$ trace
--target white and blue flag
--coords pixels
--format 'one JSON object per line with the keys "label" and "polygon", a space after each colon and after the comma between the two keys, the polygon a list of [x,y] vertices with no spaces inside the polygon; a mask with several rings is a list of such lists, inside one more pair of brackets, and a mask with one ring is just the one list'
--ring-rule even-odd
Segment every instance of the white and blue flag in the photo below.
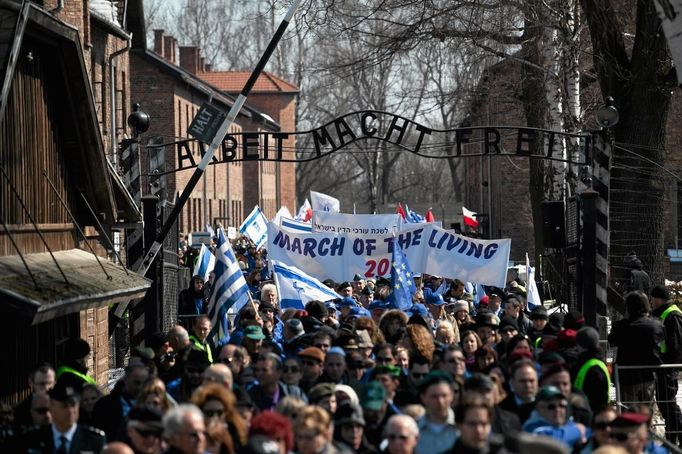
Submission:
{"label": "white and blue flag", "polygon": [[312,277],[295,267],[286,265],[281,262],[271,260],[271,267],[280,299],[280,305],[282,309],[291,308],[303,309],[307,302],[315,300],[324,302],[335,299],[340,298],[338,294],[317,279]]}
{"label": "white and blue flag", "polygon": [[213,327],[210,335],[217,344],[229,334],[227,312],[239,312],[250,300],[249,288],[245,280],[242,272],[229,242],[226,238],[223,229],[218,229],[217,235],[218,239],[215,256],[216,262],[214,270],[215,274],[215,279],[208,307],[208,314]]}
{"label": "white and blue flag", "polygon": [[340,212],[340,201],[337,199],[326,194],[313,191],[310,191],[310,200],[311,206],[313,211],[322,211],[333,212],[337,213]]}
{"label": "white and blue flag", "polygon": [[201,248],[199,254],[196,259],[194,268],[193,272],[193,276],[200,276],[204,282],[208,282],[210,272],[214,270],[215,264],[215,256],[211,253],[210,249],[206,247],[206,245],[202,243]]}
{"label": "white and blue flag", "polygon": [[264,246],[267,242],[267,226],[268,222],[265,216],[257,204],[253,210],[244,221],[239,228],[239,231],[250,239],[255,245],[257,250]]}
{"label": "white and blue flag", "polygon": [[313,231],[313,227],[312,223],[308,222],[303,222],[288,218],[284,217],[280,217],[280,226],[286,229],[297,232],[311,233]]}

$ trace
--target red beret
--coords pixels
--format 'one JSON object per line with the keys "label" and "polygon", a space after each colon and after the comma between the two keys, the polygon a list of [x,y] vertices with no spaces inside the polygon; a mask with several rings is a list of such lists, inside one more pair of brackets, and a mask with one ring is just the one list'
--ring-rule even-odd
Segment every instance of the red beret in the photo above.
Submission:
{"label": "red beret", "polygon": [[483,305],[485,306],[489,305],[489,296],[487,295],[485,295],[480,298],[479,305]]}
{"label": "red beret", "polygon": [[640,413],[630,412],[625,412],[618,416],[612,423],[612,427],[623,428],[637,426],[648,423],[649,417]]}
{"label": "red beret", "polygon": [[570,329],[565,329],[561,331],[560,331],[558,335],[558,339],[559,343],[564,344],[575,344],[576,342],[577,335],[577,331]]}

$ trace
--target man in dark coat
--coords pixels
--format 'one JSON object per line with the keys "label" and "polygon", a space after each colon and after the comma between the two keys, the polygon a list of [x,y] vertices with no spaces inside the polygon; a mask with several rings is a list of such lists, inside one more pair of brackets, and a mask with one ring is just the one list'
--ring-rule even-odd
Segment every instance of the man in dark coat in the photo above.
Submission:
{"label": "man in dark coat", "polygon": [[95,380],[91,377],[87,375],[88,369],[86,364],[91,351],[89,344],[85,340],[78,338],[70,338],[65,342],[64,351],[64,357],[63,361],[56,371],[56,380],[61,381],[66,385],[75,388],[79,394],[83,385],[88,384],[96,384]]}
{"label": "man in dark coat", "polygon": [[[608,338],[610,344],[618,348],[615,364],[620,366],[643,365],[659,365],[663,362],[660,353],[660,346],[665,337],[664,327],[660,320],[649,316],[650,308],[647,296],[640,292],[630,292],[625,297],[625,302],[627,313],[627,318],[617,321],[613,326]],[[652,402],[655,385],[654,374],[651,369],[641,369],[639,370],[625,370],[619,371],[619,377],[622,401],[627,404],[634,402]]]}
{"label": "man in dark coat", "polygon": [[[669,290],[663,286],[655,286],[651,292],[652,316],[661,320],[665,328],[665,340],[661,347],[662,360],[664,364],[682,364],[682,311],[672,302]],[[678,389],[678,371],[674,369],[666,369],[658,371],[656,393],[658,405],[666,424],[666,435],[671,442],[678,444],[682,443],[682,434],[678,433],[682,430],[682,413],[676,401]]]}
{"label": "man in dark coat", "polygon": [[105,443],[105,437],[103,431],[86,426],[77,423],[79,415],[79,388],[70,385],[64,380],[58,380],[57,384],[49,393],[51,401],[49,406],[52,417],[52,424],[37,429],[29,432],[19,441],[19,452],[27,452],[49,454],[63,454],[100,453]]}
{"label": "man in dark coat", "polygon": [[99,400],[95,406],[93,416],[93,424],[105,432],[109,442],[115,440],[124,423],[130,411],[135,405],[135,400],[137,396],[142,390],[149,375],[147,368],[141,362],[132,364],[126,367],[124,378],[115,387],[111,394],[103,397]]}
{"label": "man in dark coat", "polygon": [[643,269],[643,265],[641,261],[634,252],[630,252],[625,260],[626,265],[629,266],[630,270],[628,281],[626,284],[626,291],[641,291],[648,295],[651,288],[651,280],[648,274]]}

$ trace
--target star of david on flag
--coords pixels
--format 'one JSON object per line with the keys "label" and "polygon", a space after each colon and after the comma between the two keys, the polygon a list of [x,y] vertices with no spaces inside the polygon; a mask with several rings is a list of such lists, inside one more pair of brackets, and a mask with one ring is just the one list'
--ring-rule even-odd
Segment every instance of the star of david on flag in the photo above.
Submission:
{"label": "star of david on flag", "polygon": [[390,300],[394,306],[403,311],[409,309],[412,305],[412,297],[417,291],[414,281],[414,275],[411,270],[406,257],[397,239],[393,237],[392,244],[391,273],[391,293]]}

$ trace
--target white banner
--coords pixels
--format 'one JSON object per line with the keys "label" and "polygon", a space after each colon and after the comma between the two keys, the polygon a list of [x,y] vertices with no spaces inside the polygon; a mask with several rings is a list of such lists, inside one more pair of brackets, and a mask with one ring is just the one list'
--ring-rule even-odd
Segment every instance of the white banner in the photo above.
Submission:
{"label": "white banner", "polygon": [[[330,278],[338,282],[352,278],[356,273],[367,277],[390,276],[391,246],[392,233],[380,235],[313,233],[298,233],[285,230],[271,223],[268,227],[268,258],[293,266],[320,280]],[[416,224],[413,228],[401,230],[397,237],[414,273],[423,273],[500,287],[505,286],[511,239],[492,240],[480,240],[450,233],[433,225]]]}
{"label": "white banner", "polygon": [[400,215],[396,214],[347,214],[313,210],[312,225],[312,231],[318,233],[342,233],[375,235],[380,234],[388,234],[396,232],[400,229]]}

